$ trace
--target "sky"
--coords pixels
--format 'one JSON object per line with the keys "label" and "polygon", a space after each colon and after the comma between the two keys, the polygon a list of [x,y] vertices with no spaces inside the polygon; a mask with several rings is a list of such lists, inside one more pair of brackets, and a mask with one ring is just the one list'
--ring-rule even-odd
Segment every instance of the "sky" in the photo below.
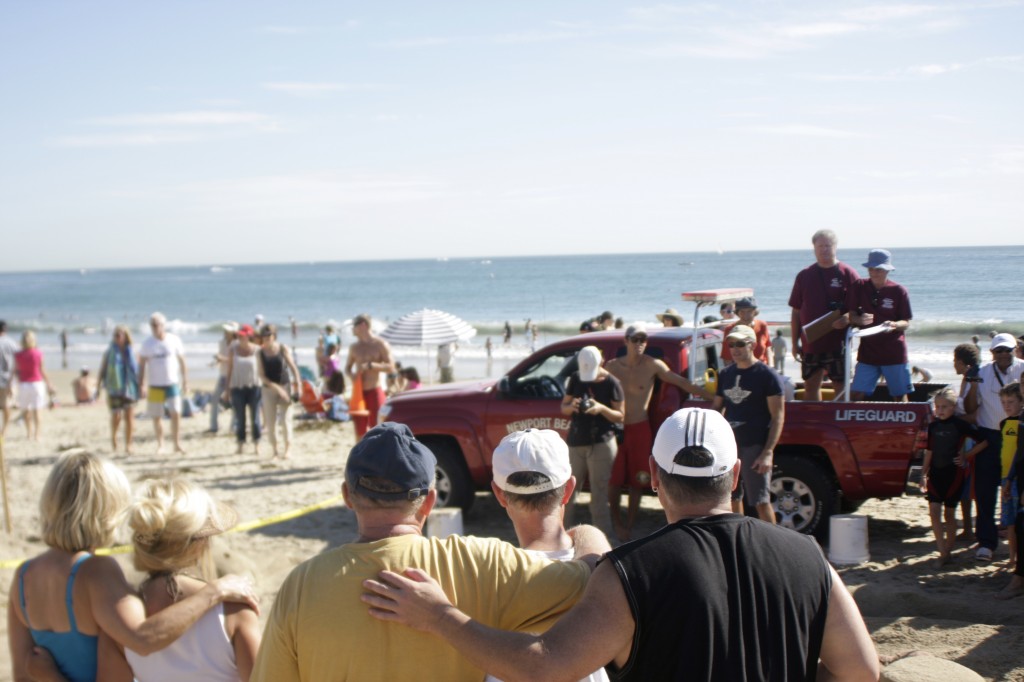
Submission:
{"label": "sky", "polygon": [[170,2],[0,0],[0,271],[171,265],[593,253],[808,248],[815,229],[834,228],[844,248],[1024,244],[1024,0],[882,3],[758,0],[664,3],[565,0],[504,2],[181,0]]}

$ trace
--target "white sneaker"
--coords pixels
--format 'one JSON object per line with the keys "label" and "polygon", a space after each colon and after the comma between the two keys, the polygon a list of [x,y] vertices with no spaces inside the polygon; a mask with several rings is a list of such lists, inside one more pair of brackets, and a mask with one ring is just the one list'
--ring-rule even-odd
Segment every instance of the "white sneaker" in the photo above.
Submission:
{"label": "white sneaker", "polygon": [[979,561],[988,562],[992,560],[993,556],[993,552],[991,549],[984,547],[979,547],[976,551],[975,558]]}

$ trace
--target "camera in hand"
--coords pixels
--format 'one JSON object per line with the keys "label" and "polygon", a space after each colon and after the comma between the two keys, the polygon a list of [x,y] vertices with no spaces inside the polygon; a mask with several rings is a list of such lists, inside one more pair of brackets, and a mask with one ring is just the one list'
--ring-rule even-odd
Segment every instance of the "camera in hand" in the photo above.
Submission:
{"label": "camera in hand", "polygon": [[589,395],[585,395],[580,398],[578,409],[578,413],[584,413],[591,408],[594,404],[593,399]]}
{"label": "camera in hand", "polygon": [[966,382],[971,383],[980,383],[983,381],[979,375],[980,371],[977,366],[971,366],[965,373],[964,377]]}

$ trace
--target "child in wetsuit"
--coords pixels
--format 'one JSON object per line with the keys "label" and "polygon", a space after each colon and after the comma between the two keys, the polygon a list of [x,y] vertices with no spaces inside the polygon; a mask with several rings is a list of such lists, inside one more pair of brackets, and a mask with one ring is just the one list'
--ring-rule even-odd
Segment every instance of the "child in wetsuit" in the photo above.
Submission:
{"label": "child in wetsuit", "polygon": [[[976,427],[954,415],[957,396],[953,389],[947,388],[936,394],[933,401],[936,420],[928,425],[928,443],[924,458],[922,484],[928,500],[931,523],[939,554],[938,565],[942,566],[949,562],[956,537],[956,508],[960,501],[964,480],[964,460],[971,460],[986,447],[986,441],[978,435]],[[964,442],[969,436],[978,442],[964,454],[959,454]]]}

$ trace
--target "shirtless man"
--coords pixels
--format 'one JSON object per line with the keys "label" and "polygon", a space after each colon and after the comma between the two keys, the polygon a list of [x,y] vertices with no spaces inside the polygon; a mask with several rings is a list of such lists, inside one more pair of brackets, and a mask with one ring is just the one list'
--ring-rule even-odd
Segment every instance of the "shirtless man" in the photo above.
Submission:
{"label": "shirtless man", "polygon": [[357,377],[361,380],[362,394],[369,415],[353,417],[357,439],[361,439],[368,429],[377,425],[378,412],[386,397],[383,387],[380,383],[380,372],[391,373],[396,372],[394,362],[389,344],[372,333],[370,323],[371,319],[368,314],[360,314],[352,319],[352,329],[357,341],[350,346],[344,372],[352,379],[354,387]]}
{"label": "shirtless man", "polygon": [[[624,441],[614,461],[609,487],[609,500],[613,525],[621,541],[629,540],[638,510],[643,489],[651,486],[648,462],[651,453],[652,435],[648,409],[656,378],[710,401],[714,396],[670,369],[665,362],[644,354],[647,342],[647,331],[644,323],[636,322],[626,329],[626,355],[609,361],[604,368],[621,382],[625,399]],[[626,522],[623,526],[620,511],[620,493],[622,485],[628,480],[629,500]]]}

